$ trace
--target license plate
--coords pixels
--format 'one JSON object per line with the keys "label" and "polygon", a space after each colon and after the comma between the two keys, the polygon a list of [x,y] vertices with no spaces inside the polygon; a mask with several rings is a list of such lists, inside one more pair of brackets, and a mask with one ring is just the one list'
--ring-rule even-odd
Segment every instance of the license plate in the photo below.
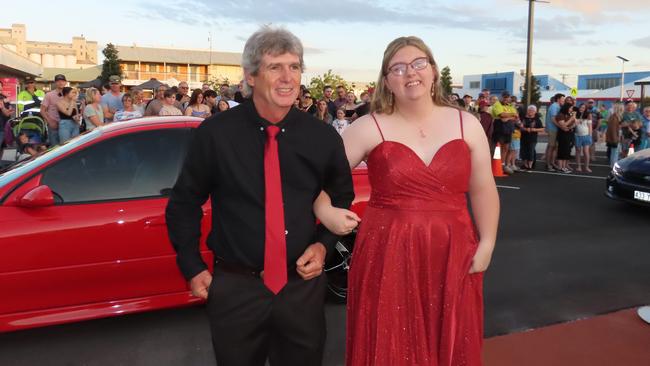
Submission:
{"label": "license plate", "polygon": [[634,199],[647,202],[650,202],[650,193],[646,192],[638,191],[635,190],[634,193]]}

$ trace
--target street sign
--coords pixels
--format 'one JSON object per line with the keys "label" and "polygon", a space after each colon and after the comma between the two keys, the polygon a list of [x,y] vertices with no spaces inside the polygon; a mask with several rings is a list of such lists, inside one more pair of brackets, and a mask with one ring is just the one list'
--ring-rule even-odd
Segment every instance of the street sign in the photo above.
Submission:
{"label": "street sign", "polygon": [[635,92],[635,90],[633,89],[629,90],[626,90],[626,91],[628,98],[632,98]]}
{"label": "street sign", "polygon": [[576,97],[578,94],[578,89],[576,88],[572,88],[570,92],[571,94],[571,96]]}

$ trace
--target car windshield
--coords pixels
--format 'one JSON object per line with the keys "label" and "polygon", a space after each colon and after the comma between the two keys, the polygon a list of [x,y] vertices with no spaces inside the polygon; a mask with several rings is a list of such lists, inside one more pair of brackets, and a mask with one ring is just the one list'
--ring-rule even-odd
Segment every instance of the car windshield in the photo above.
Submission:
{"label": "car windshield", "polygon": [[87,142],[95,139],[101,135],[101,129],[95,129],[68,141],[63,144],[52,147],[40,154],[13,164],[0,170],[0,187],[2,187],[17,177],[21,176],[26,172],[36,168],[44,164]]}

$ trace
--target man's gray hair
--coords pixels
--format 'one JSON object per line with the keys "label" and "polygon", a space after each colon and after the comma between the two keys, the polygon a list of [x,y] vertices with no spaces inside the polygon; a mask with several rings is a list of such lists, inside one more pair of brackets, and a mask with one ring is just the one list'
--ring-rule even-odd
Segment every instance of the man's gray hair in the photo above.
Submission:
{"label": "man's gray hair", "polygon": [[[293,34],[285,29],[268,25],[264,25],[257,31],[250,36],[245,45],[242,57],[242,66],[244,73],[256,76],[260,68],[263,56],[267,54],[274,56],[278,56],[287,53],[298,55],[301,68],[304,70],[303,47],[301,41]],[[242,95],[249,97],[252,93],[252,89],[244,79]]]}

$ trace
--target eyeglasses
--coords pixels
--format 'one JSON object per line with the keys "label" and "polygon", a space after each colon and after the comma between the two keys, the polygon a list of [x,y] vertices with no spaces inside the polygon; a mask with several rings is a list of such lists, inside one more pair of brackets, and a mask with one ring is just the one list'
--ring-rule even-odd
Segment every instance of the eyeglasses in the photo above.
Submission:
{"label": "eyeglasses", "polygon": [[417,71],[425,69],[429,65],[429,61],[427,57],[421,57],[416,59],[409,63],[397,63],[387,68],[389,72],[396,76],[401,76],[405,75],[409,65],[413,70]]}

